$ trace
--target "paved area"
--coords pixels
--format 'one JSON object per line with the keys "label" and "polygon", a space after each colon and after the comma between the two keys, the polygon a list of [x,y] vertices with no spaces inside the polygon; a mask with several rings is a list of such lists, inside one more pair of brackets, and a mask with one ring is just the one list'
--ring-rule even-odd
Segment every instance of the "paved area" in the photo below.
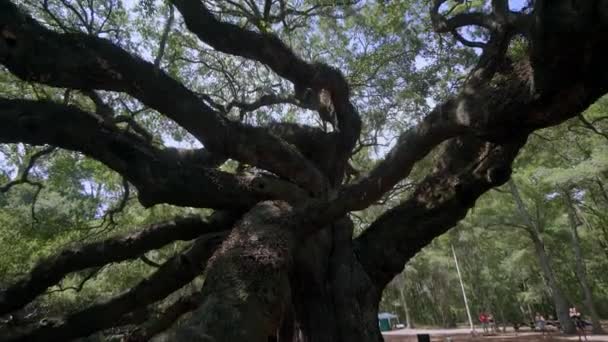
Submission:
{"label": "paved area", "polygon": [[[482,335],[479,330],[475,335],[470,334],[470,329],[466,328],[459,328],[455,329],[401,329],[383,333],[385,341],[390,342],[413,342],[417,341],[417,334],[429,334],[432,342],[446,342],[477,341],[500,342],[531,341],[578,341],[578,336],[566,336],[556,331],[552,331],[543,336],[541,333],[526,330],[515,333],[512,329],[508,329],[505,333],[500,333],[489,335]],[[604,341],[608,342],[608,335],[587,335],[587,341]]]}

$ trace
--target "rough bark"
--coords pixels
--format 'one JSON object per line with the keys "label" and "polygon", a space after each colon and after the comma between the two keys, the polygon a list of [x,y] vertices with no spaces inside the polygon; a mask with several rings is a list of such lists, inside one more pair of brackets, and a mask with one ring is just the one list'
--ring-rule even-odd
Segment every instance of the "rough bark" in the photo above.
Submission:
{"label": "rough bark", "polygon": [[295,243],[292,232],[271,221],[291,210],[285,203],[275,202],[263,202],[255,207],[237,224],[210,261],[202,291],[202,301],[199,307],[185,323],[155,338],[154,341],[240,341],[267,342],[269,338],[275,336],[289,297],[289,285],[288,272]]}
{"label": "rough bark", "polygon": [[575,259],[575,272],[579,281],[583,295],[583,302],[586,310],[591,319],[593,333],[600,334],[603,332],[599,316],[595,308],[591,287],[588,281],[586,267],[581,247],[578,231],[578,226],[582,223],[579,219],[569,191],[565,189],[562,193],[567,210],[570,228],[572,247],[574,251]]}
{"label": "rough bark", "polygon": [[533,219],[525,205],[521,197],[514,181],[509,181],[509,187],[512,195],[516,203],[518,213],[527,226],[526,230],[533,244],[535,253],[537,257],[543,276],[550,291],[557,316],[561,326],[562,331],[570,334],[575,333],[575,327],[569,316],[569,309],[568,302],[558,282],[550,262],[550,258],[546,251],[543,239],[541,233],[543,229],[538,226],[538,221]]}
{"label": "rough bark", "polygon": [[352,244],[353,224],[345,218],[308,238],[299,245],[295,253],[293,270],[290,275],[291,291],[290,309],[284,318],[279,331],[280,341],[308,342],[317,341],[382,341],[377,322],[377,308],[382,291],[375,287],[354,255]]}

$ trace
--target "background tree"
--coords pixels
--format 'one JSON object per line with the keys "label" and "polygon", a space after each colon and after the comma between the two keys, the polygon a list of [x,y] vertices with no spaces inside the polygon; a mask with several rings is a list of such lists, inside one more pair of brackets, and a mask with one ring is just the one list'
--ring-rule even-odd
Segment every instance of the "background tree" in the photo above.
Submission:
{"label": "background tree", "polygon": [[[3,198],[9,222],[6,244],[19,239],[13,234],[27,234],[22,221],[32,222],[26,242],[47,233],[39,245],[49,249],[16,257],[35,264],[28,272],[12,268],[0,296],[0,314],[18,313],[37,307],[48,311],[38,297],[56,285],[63,295],[81,292],[92,278],[116,276],[121,269],[128,281],[114,284],[103,299],[67,307],[60,318],[20,322],[7,339],[17,341],[68,340],[118,326],[137,325],[133,338],[169,340],[265,341],[269,340],[360,341],[381,340],[376,314],[383,290],[421,248],[458,223],[483,193],[508,181],[513,161],[531,133],[577,116],[607,91],[608,77],[604,63],[608,9],[603,1],[535,1],[513,9],[507,1],[434,1],[426,17],[427,2],[323,2],[170,0],[141,2],[60,0],[14,2],[0,0],[0,62],[5,68],[0,106],[0,142],[6,144],[2,193],[9,197],[23,187],[33,191],[14,203]],[[37,202],[58,194],[47,206],[50,221],[38,219]],[[447,303],[437,302],[442,324],[455,321]],[[376,218],[368,225],[354,224],[349,217]],[[58,210],[80,201],[82,213]],[[30,219],[13,220],[30,205]],[[39,228],[56,218],[56,231]],[[204,275],[203,285],[194,281]]]}

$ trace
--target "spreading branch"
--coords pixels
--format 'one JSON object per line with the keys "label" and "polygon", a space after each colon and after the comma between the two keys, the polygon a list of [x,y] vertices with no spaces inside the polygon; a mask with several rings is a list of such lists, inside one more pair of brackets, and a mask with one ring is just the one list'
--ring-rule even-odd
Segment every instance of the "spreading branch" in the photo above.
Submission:
{"label": "spreading branch", "polygon": [[[315,194],[324,193],[326,186],[326,181],[322,174],[292,146],[260,127],[254,127],[231,121],[210,107],[194,93],[152,64],[131,54],[107,40],[79,33],[57,33],[47,29],[30,16],[22,12],[10,0],[0,0],[0,26],[2,33],[0,40],[0,62],[15,75],[25,80],[61,87],[83,90],[100,89],[127,93],[173,120],[202,142],[211,152],[238,160],[270,171],[295,182]],[[37,52],[42,50],[47,51],[44,55]]]}
{"label": "spreading branch", "polygon": [[[593,103],[601,92],[587,86],[585,82],[594,82],[594,80],[582,79],[557,93],[549,92],[545,94],[531,93],[529,86],[530,74],[522,71],[508,74],[501,74],[499,79],[492,78],[485,84],[475,84],[473,88],[466,89],[435,108],[417,125],[401,134],[396,144],[382,161],[377,164],[367,175],[342,189],[336,198],[329,205],[316,203],[303,210],[314,223],[309,227],[317,227],[339,217],[349,211],[360,210],[367,207],[377,201],[400,181],[408,176],[416,162],[422,159],[434,148],[444,141],[462,135],[470,135],[494,142],[505,142],[510,140],[512,135],[526,135],[537,129],[558,124],[576,115]],[[513,65],[516,70],[530,68],[527,63]],[[513,99],[507,107],[504,103],[505,98]]]}

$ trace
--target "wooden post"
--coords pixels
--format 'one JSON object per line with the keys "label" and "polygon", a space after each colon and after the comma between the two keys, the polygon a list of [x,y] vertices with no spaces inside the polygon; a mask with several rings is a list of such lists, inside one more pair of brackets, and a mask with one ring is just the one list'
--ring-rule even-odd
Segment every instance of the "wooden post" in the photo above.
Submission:
{"label": "wooden post", "polygon": [[468,318],[470,324],[471,332],[474,332],[475,330],[472,319],[465,290],[460,271],[459,266],[454,247],[451,245],[452,250],[456,267],[458,276],[460,283],[464,301],[465,306]]}

